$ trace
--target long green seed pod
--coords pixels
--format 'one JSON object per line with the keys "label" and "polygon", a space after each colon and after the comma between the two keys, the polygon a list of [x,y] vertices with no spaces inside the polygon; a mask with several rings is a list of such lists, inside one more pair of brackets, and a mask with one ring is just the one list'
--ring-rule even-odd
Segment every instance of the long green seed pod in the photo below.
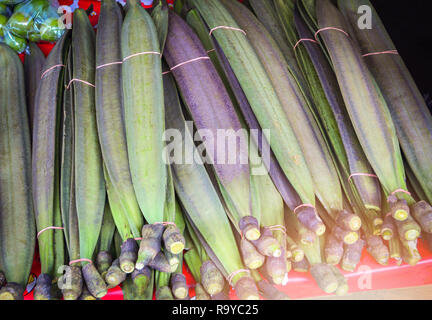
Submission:
{"label": "long green seed pod", "polygon": [[91,259],[96,246],[99,235],[103,217],[105,201],[105,187],[101,153],[98,139],[95,110],[95,91],[93,86],[94,82],[95,66],[94,33],[85,11],[79,9],[74,12],[74,27],[72,33],[73,79],[78,79],[71,83],[74,91],[75,135],[75,176],[76,198],[80,238],[80,252],[81,258]]}
{"label": "long green seed pod", "polygon": [[[382,22],[369,0],[349,0],[347,1],[338,1],[339,7],[353,27],[354,32],[364,56],[364,60],[375,78],[388,105],[396,130],[397,136],[405,157],[428,197],[428,201],[432,203],[432,165],[431,156],[426,156],[432,152],[432,116],[410,73],[399,54],[392,54],[396,49]],[[361,29],[357,27],[358,15],[358,7],[365,5],[372,9],[373,28],[369,29]],[[391,52],[386,54],[373,54],[379,52]]]}
{"label": "long green seed pod", "polygon": [[[61,124],[60,169],[60,208],[66,243],[69,251],[69,257],[71,260],[79,258],[79,248],[78,225],[71,221],[74,209],[74,214],[76,217],[76,212],[74,176],[74,118],[72,89],[70,90],[64,90],[63,97],[63,105],[61,119]],[[65,89],[72,78],[72,55],[70,45],[67,51],[64,81],[64,87]],[[73,252],[77,252],[77,257]],[[74,244],[78,244],[77,248]]]}
{"label": "long green seed pod", "polygon": [[[358,49],[346,34],[340,31],[332,29],[327,29],[319,32],[329,53],[348,112],[361,145],[371,165],[379,179],[387,195],[394,193],[401,199],[407,200],[411,204],[415,202],[407,193],[399,191],[407,189],[402,158],[394,126],[386,103],[372,75],[368,69]],[[317,15],[320,28],[337,28],[341,30],[348,30],[341,14],[329,0],[317,1]],[[409,213],[400,209],[394,217],[399,220],[405,220]]]}
{"label": "long green seed pod", "polygon": [[[310,114],[316,121],[315,132],[322,139],[319,139],[321,148],[325,151],[325,158],[329,163],[334,162],[333,174],[337,174],[343,182],[347,183],[339,183],[339,187],[346,192],[349,187],[348,177],[350,176],[345,152],[338,129],[336,122],[332,115],[331,110],[321,85],[320,80],[314,68],[314,66],[308,54],[298,41],[298,33],[295,21],[295,10],[294,1],[291,0],[287,1],[277,1],[278,11],[281,15],[282,22],[287,34],[288,40],[295,53],[296,58],[307,82],[307,88],[303,88],[303,92],[310,93],[310,100],[315,103],[308,103]],[[339,197],[332,196],[332,192],[328,192],[328,188],[318,188],[317,195],[331,217],[338,223],[342,212],[341,206],[343,202],[342,193],[339,193]],[[356,230],[355,228],[360,228],[361,221],[359,217],[351,214],[347,215],[349,221],[349,229]],[[329,205],[333,203],[339,206],[338,212],[334,212]],[[329,179],[327,181],[328,186],[333,184]],[[319,170],[319,166],[315,165],[314,168]],[[309,162],[313,159],[314,158],[309,158]],[[340,165],[342,170],[340,170],[338,165]],[[330,154],[328,151],[334,151]],[[321,119],[318,116],[320,113]]]}
{"label": "long green seed pod", "polygon": [[[63,98],[63,108],[61,126],[61,134],[62,138],[60,150],[60,208],[64,230],[64,234],[69,255],[69,261],[80,259],[78,220],[76,209],[75,192],[74,165],[74,117],[72,95],[72,90],[65,90]],[[73,263],[64,275],[58,281],[58,286],[62,291],[64,300],[77,300],[81,294],[83,283],[80,263]],[[69,46],[65,71],[64,84],[65,89],[71,79],[72,63],[71,49]]]}
{"label": "long green seed pod", "polygon": [[[229,84],[229,86],[248,127],[255,130],[259,134],[250,134],[261,153],[265,150],[269,150],[270,146],[263,135],[261,128],[254,114],[241,86],[230,65],[226,57],[217,44],[215,44],[215,49],[217,53],[216,59],[214,56],[215,52],[210,52],[209,54],[214,64],[218,65],[223,69],[219,74],[224,74],[226,79],[224,83]],[[294,210],[302,203],[300,198],[286,177],[273,152],[270,152],[269,160],[264,157],[260,159],[266,167],[270,176],[285,202],[290,209]],[[319,234],[325,231],[325,227],[318,217],[313,208],[303,207],[297,210],[298,217],[309,227]],[[202,34],[201,39],[208,37],[208,30],[202,21],[203,26],[196,25],[196,29],[205,29],[196,33]],[[253,154],[250,147],[250,156]],[[257,201],[256,197],[252,199]]]}
{"label": "long green seed pod", "polygon": [[[60,112],[62,104],[61,100],[63,93],[63,78],[64,72],[63,68],[67,45],[69,41],[70,33],[66,33],[58,42],[48,57],[43,67],[44,71],[39,87],[36,94],[34,115],[32,176],[33,192],[33,201],[35,210],[37,229],[39,233],[47,227],[61,227],[54,224],[55,207],[56,189],[56,175],[57,164],[56,151],[58,148],[58,139]],[[38,239],[41,262],[41,272],[54,277],[54,232],[59,232],[52,230],[45,230],[39,235]]]}
{"label": "long green seed pod", "polygon": [[0,242],[0,270],[4,273],[9,284],[15,284],[16,287],[4,286],[0,294],[0,299],[20,298],[26,286],[32,263],[35,241],[35,220],[31,195],[31,154],[29,126],[25,99],[23,66],[15,52],[4,44],[0,44],[0,67],[3,77],[0,83],[0,111],[2,115],[0,119]]}
{"label": "long green seed pod", "polygon": [[112,186],[111,192],[115,192],[123,211],[131,225],[131,230],[141,230],[144,220],[139,208],[132,182],[128,160],[122,91],[122,68],[120,63],[122,58],[120,40],[122,17],[121,9],[114,0],[102,1],[96,42],[96,113],[99,139],[104,163]]}
{"label": "long green seed pod", "polygon": [[262,128],[270,130],[271,137],[266,133],[266,138],[280,163],[283,170],[304,203],[314,204],[315,200],[313,182],[300,147],[281,104],[262,65],[244,33],[236,30],[227,30],[218,27],[226,26],[239,29],[239,27],[227,10],[217,0],[194,0],[193,2],[204,19],[227,57],[241,85]]}
{"label": "long green seed pod", "polygon": [[123,61],[122,68],[122,80],[124,99],[124,108],[128,154],[130,167],[134,189],[141,210],[148,223],[163,222],[165,195],[167,181],[166,167],[163,160],[163,141],[162,137],[164,129],[164,104],[160,49],[156,28],[149,14],[140,6],[136,0],[128,1],[129,8],[122,27],[121,44]]}
{"label": "long green seed pod", "polygon": [[[226,192],[222,193],[227,196],[226,202],[231,203],[230,217],[238,230],[245,233],[246,238],[253,240],[259,239],[259,229],[257,224],[254,228],[249,228],[246,224],[243,230],[241,220],[245,217],[252,216],[251,200],[250,173],[248,158],[248,137],[243,131],[233,105],[215,68],[212,64],[198,38],[191,28],[175,13],[170,12],[169,26],[171,31],[168,35],[164,56],[172,71],[177,81],[180,92],[204,141],[208,157],[212,164],[220,183]],[[178,65],[197,58],[203,60],[178,67]],[[222,140],[219,136],[222,130],[225,135]]]}
{"label": "long green seed pod", "polygon": [[[319,103],[316,103],[317,111],[321,119],[335,154],[339,162],[342,173],[342,178],[352,180],[366,208],[372,210],[379,211],[381,203],[381,195],[379,183],[377,179],[373,177],[369,177],[366,175],[373,175],[373,171],[365,156],[355,133],[344,105],[343,98],[340,92],[335,74],[319,45],[309,41],[305,41],[295,49],[298,51],[306,50],[314,69],[307,72],[311,75],[309,82],[310,84],[315,83],[314,90],[311,90]],[[300,38],[312,39],[313,35],[307,28],[297,13],[295,15],[295,23]],[[306,64],[307,64],[308,57],[301,54]],[[359,175],[350,177],[351,174],[363,174],[363,176]],[[315,78],[311,74],[316,74]],[[377,212],[374,217],[377,218]]]}
{"label": "long green seed pod", "polygon": [[[62,155],[61,151],[62,143],[62,139],[61,135],[62,129],[62,116],[61,111],[64,104],[59,101],[56,116],[56,141],[55,154],[54,199],[54,226],[61,226],[63,221],[61,209],[61,161]],[[54,270],[53,281],[57,282],[62,273],[62,269],[65,264],[67,255],[67,244],[65,241],[65,234],[63,230],[57,229],[54,233]],[[54,295],[54,299],[61,297],[61,292],[58,286],[54,286],[52,289],[52,294]],[[62,76],[63,84],[66,80],[65,71]],[[67,47],[68,53],[67,59],[69,60],[70,46]],[[64,89],[62,97],[64,100]],[[66,61],[66,56],[63,60]]]}
{"label": "long green seed pod", "polygon": [[[92,260],[100,232],[103,217],[106,193],[103,172],[103,165],[98,136],[96,119],[94,82],[95,78],[95,34],[84,10],[79,9],[74,12],[74,26],[72,34],[73,80],[68,86],[73,88],[75,123],[75,145],[74,149],[75,159],[75,172],[76,206],[79,226],[80,248],[80,258]],[[83,273],[88,289],[95,297],[99,298],[106,294],[106,288],[94,265],[83,259]]]}
{"label": "long green seed pod", "polygon": [[[216,42],[215,43],[209,35],[209,31],[207,27],[197,11],[193,9],[187,13],[187,21],[194,29],[199,37],[225,85],[232,100],[236,107],[241,110],[246,123],[249,128],[256,130],[259,134],[250,134],[259,150],[269,150],[270,146],[262,134],[262,130],[238,81],[227,59]],[[301,204],[301,200],[287,179],[275,157],[273,152],[270,151],[270,159],[269,163],[264,162],[275,185],[282,196],[286,204],[293,210]],[[307,210],[298,209],[298,215],[304,217],[304,221],[310,221],[311,217],[315,217],[315,222],[319,221],[316,214],[313,210]],[[324,226],[321,222],[321,229],[318,233],[324,231]],[[320,225],[316,225],[316,230],[320,229]],[[256,196],[251,199],[256,202]],[[250,155],[253,154],[250,147]],[[267,160],[263,158],[260,160]]]}
{"label": "long green seed pod", "polygon": [[262,63],[283,106],[285,113],[290,115],[289,119],[292,127],[295,133],[305,156],[306,161],[314,182],[315,192],[320,200],[325,206],[327,211],[336,218],[339,211],[343,210],[342,191],[332,159],[315,121],[308,107],[308,102],[305,98],[302,91],[293,76],[290,74],[288,65],[277,45],[265,28],[245,7],[236,2],[222,1],[230,11],[236,21],[240,26],[249,35],[248,38],[255,50]]}

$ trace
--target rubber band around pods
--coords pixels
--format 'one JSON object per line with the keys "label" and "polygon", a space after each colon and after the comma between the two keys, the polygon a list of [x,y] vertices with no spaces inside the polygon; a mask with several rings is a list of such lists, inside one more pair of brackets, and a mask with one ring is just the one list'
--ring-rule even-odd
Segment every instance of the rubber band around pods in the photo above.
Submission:
{"label": "rubber band around pods", "polygon": [[215,51],[216,49],[213,48],[213,49],[208,50],[207,53],[208,54],[211,52]]}
{"label": "rubber band around pods", "polygon": [[148,55],[150,54],[162,56],[163,55],[159,52],[153,51],[150,51],[146,52],[141,52],[130,55],[124,58],[123,58],[122,62],[124,62],[130,59],[131,58],[142,55]]}
{"label": "rubber band around pods", "polygon": [[302,42],[306,41],[315,43],[319,43],[316,40],[308,38],[301,38],[301,40],[300,38],[294,46],[293,49],[294,51],[298,45]]}
{"label": "rubber band around pods", "polygon": [[89,262],[91,264],[93,263],[92,260],[85,258],[82,258],[78,259],[69,261],[69,265],[71,265],[75,263],[82,262]]}
{"label": "rubber band around pods", "polygon": [[209,36],[211,36],[213,32],[219,29],[221,29],[237,31],[241,32],[245,35],[247,35],[245,31],[239,28],[227,26],[219,26],[212,28],[209,32]]}
{"label": "rubber band around pods", "polygon": [[41,74],[41,78],[39,79],[43,79],[45,75],[54,69],[60,67],[64,67],[66,66],[62,64],[59,64],[55,65],[51,67],[46,70]]}
{"label": "rubber band around pods", "polygon": [[95,88],[95,85],[91,83],[84,80],[73,78],[75,79],[71,79],[68,85],[67,84],[66,90],[68,90],[70,86],[73,82],[80,82],[84,84],[88,85]]}
{"label": "rubber band around pods", "polygon": [[161,56],[163,55],[159,52],[153,51],[150,51],[146,52],[141,52],[130,55],[124,58],[122,61],[118,61],[104,64],[101,65],[96,67],[96,69],[99,69],[108,66],[114,65],[121,64],[129,59],[137,56],[144,55],[152,54]]}
{"label": "rubber band around pods", "polygon": [[375,52],[364,54],[361,56],[364,57],[376,55],[387,54],[399,55],[398,51],[396,50],[386,50],[388,51]]}
{"label": "rubber band around pods", "polygon": [[48,226],[50,227],[47,227],[41,230],[37,233],[37,237],[38,239],[40,235],[44,232],[48,230],[64,230],[64,227]]}
{"label": "rubber band around pods", "polygon": [[178,68],[179,67],[180,67],[189,63],[202,60],[209,60],[211,59],[207,56],[201,56],[203,57],[199,57],[192,59],[191,59],[187,61],[180,63],[176,65],[171,68],[170,67],[170,71],[172,71]]}
{"label": "rubber band around pods", "polygon": [[390,194],[393,196],[397,193],[404,193],[410,196],[411,196],[411,193],[409,191],[402,189],[397,189]]}
{"label": "rubber band around pods", "polygon": [[124,62],[120,61],[115,61],[117,62],[113,62],[100,65],[96,67],[96,71],[97,70],[108,66],[121,64]]}
{"label": "rubber band around pods", "polygon": [[349,34],[345,31],[342,29],[334,27],[324,27],[326,28],[322,28],[317,31],[316,32],[314,36],[316,41],[318,41],[318,37],[317,39],[319,33],[323,31],[332,30],[338,31],[344,33],[349,39]]}
{"label": "rubber band around pods", "polygon": [[315,209],[315,207],[313,205],[309,204],[302,204],[298,206],[293,210],[294,214],[297,214],[297,210],[303,207],[307,207]]}
{"label": "rubber band around pods", "polygon": [[360,176],[364,176],[369,177],[378,178],[377,175],[373,174],[365,173],[353,173],[349,176],[348,181],[349,181],[353,178],[351,177]]}
{"label": "rubber band around pods", "polygon": [[226,279],[230,286],[232,287],[232,281],[234,277],[240,273],[242,273],[242,272],[250,274],[250,271],[247,269],[240,269],[238,270],[237,270],[233,272],[226,277]]}

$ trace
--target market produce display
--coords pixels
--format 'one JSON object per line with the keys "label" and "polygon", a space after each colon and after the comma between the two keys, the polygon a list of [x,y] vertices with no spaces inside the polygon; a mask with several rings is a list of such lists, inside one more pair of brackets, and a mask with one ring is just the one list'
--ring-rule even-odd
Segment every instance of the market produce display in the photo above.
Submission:
{"label": "market produce display", "polygon": [[[94,300],[103,298],[109,290],[120,285],[125,300],[229,300],[231,287],[239,300],[289,300],[279,288],[286,284],[290,270],[309,273],[323,293],[345,295],[350,289],[342,271],[355,272],[365,249],[378,264],[385,265],[391,260],[413,265],[422,260],[416,244],[419,238],[432,244],[432,115],[380,19],[369,0],[246,0],[177,0],[170,5],[164,0],[155,1],[151,10],[144,9],[139,0],[128,0],[124,7],[114,0],[102,0],[96,31],[89,22],[93,7],[74,10],[71,31],[60,25],[58,11],[46,0],[0,0],[0,94],[0,253],[0,300],[23,300],[35,250],[40,258],[41,273],[32,292],[35,300]],[[363,5],[371,7],[374,29],[359,29],[357,8]],[[56,42],[46,59],[34,41]],[[192,297],[182,268],[185,264],[196,282]],[[17,54],[25,52],[23,64]]]}

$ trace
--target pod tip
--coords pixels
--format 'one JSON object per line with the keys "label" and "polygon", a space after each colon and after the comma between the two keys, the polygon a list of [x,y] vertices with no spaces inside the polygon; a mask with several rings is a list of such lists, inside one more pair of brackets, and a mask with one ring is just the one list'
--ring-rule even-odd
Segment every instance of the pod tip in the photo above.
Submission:
{"label": "pod tip", "polygon": [[171,244],[169,250],[172,254],[177,254],[181,253],[184,249],[184,243],[180,241],[179,241]]}
{"label": "pod tip", "polygon": [[135,264],[133,262],[129,261],[124,261],[121,266],[121,270],[126,273],[128,274],[133,272],[135,268]]}
{"label": "pod tip", "polygon": [[273,253],[273,257],[277,258],[281,256],[282,254],[282,250],[279,248],[278,248],[274,250]]}
{"label": "pod tip", "polygon": [[247,240],[248,239],[250,241],[258,240],[260,238],[261,234],[260,230],[256,227],[251,225],[245,228],[244,234]]}
{"label": "pod tip", "polygon": [[396,210],[393,216],[396,220],[401,221],[403,221],[407,219],[408,217],[408,213],[407,211],[403,209],[398,209],[400,210]]}
{"label": "pod tip", "polygon": [[302,261],[304,258],[304,251],[299,249],[292,251],[292,260],[296,262]]}
{"label": "pod tip", "polygon": [[337,290],[338,286],[338,283],[331,283],[327,285],[324,289],[325,292],[328,293],[333,293]]}
{"label": "pod tip", "polygon": [[344,238],[344,242],[347,244],[354,244],[359,238],[358,234],[355,232],[349,232]]}
{"label": "pod tip", "polygon": [[419,231],[417,230],[408,230],[407,232],[406,230],[404,237],[405,235],[405,239],[409,241],[416,240],[420,235]]}
{"label": "pod tip", "polygon": [[354,231],[358,231],[361,227],[362,222],[361,221],[360,217],[356,216],[353,216],[350,221],[349,223],[350,229]]}
{"label": "pod tip", "polygon": [[320,224],[317,228],[315,232],[316,234],[316,235],[320,236],[324,234],[326,230],[326,226],[324,224]]}
{"label": "pod tip", "polygon": [[175,295],[177,299],[185,299],[188,295],[188,290],[186,288],[180,287],[182,288],[177,288],[175,291]]}

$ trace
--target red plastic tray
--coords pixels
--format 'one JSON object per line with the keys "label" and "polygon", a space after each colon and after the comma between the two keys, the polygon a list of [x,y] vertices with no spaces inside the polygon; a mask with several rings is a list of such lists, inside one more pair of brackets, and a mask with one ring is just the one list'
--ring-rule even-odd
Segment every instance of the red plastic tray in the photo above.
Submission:
{"label": "red plastic tray", "polygon": [[[380,265],[364,250],[361,261],[355,272],[342,272],[348,280],[349,292],[354,292],[370,290],[388,289],[420,286],[428,284],[432,284],[432,254],[420,240],[418,246],[422,259],[417,265],[413,266],[405,264],[398,266],[394,260],[391,260],[387,266]],[[290,271],[287,284],[284,286],[278,286],[278,289],[284,292],[293,299],[297,299],[314,297],[326,295],[317,285],[312,277],[309,273],[302,273]],[[99,15],[100,5],[100,1],[80,0],[78,4],[80,8],[87,9],[92,3],[94,7],[94,12],[90,18],[92,25],[96,26]],[[101,300],[123,300],[123,294],[120,286],[109,290],[107,295]],[[194,297],[194,286],[195,282],[188,269],[184,264],[183,271],[186,276],[188,285],[190,285],[190,296]],[[38,44],[45,55],[48,55],[54,45],[53,43],[42,42]],[[40,266],[38,254],[36,252],[32,273],[35,276],[40,274]],[[60,0],[60,5],[71,5],[74,0]],[[33,293],[31,292],[25,295],[25,300],[33,300]],[[230,299],[236,299],[235,293],[231,289]],[[167,0],[172,4],[174,0]],[[25,55],[20,55],[23,60]]]}

